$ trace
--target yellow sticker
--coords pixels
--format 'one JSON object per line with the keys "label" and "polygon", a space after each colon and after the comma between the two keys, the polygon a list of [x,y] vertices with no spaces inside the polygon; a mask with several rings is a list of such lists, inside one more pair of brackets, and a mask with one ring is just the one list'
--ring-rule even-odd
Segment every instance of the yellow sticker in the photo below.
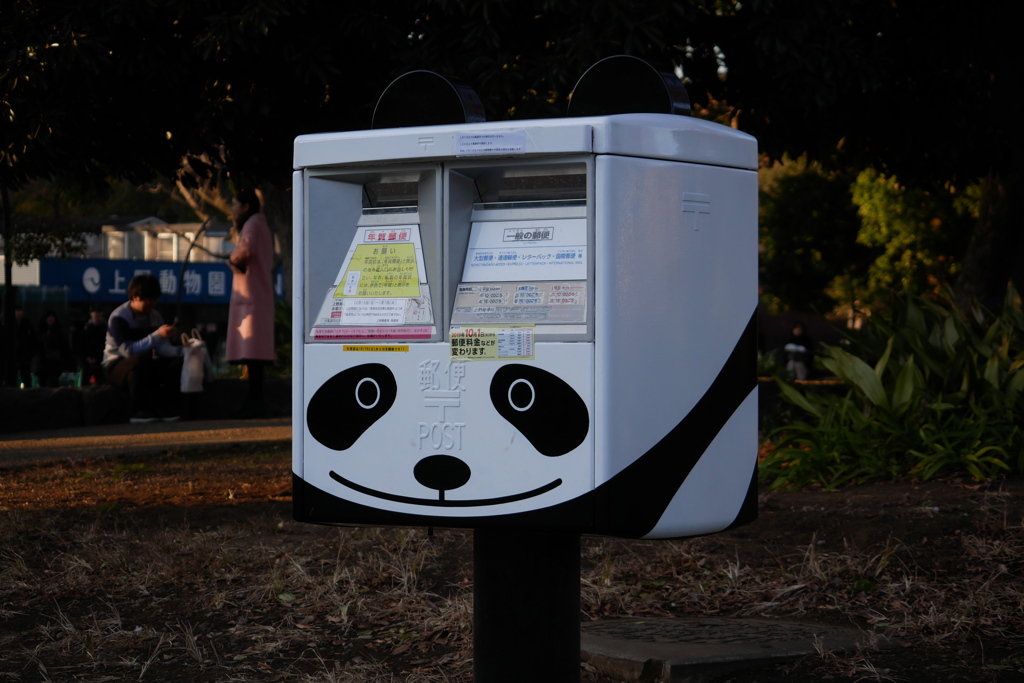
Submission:
{"label": "yellow sticker", "polygon": [[349,297],[380,298],[409,297],[420,297],[419,277],[414,243],[396,243],[392,244],[357,245],[355,249],[344,277],[334,293],[334,298]]}
{"label": "yellow sticker", "polygon": [[535,326],[531,324],[511,324],[509,325],[490,325],[468,326],[454,325],[450,327],[450,360],[534,360],[534,336]]}
{"label": "yellow sticker", "polygon": [[409,345],[389,345],[385,346],[379,345],[343,345],[343,351],[359,351],[382,352],[409,352]]}

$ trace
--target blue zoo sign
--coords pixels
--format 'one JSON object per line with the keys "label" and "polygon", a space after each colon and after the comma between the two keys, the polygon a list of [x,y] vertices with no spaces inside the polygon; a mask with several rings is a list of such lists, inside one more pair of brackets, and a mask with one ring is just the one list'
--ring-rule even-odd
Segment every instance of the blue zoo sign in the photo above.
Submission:
{"label": "blue zoo sign", "polygon": [[[146,273],[154,275],[160,282],[163,302],[176,300],[180,290],[183,303],[230,303],[232,272],[225,263],[189,263],[182,274],[181,262],[92,259],[45,259],[40,264],[40,285],[67,287],[72,301],[107,302],[124,302],[127,298],[127,284],[135,275]],[[278,275],[275,283],[281,282]]]}

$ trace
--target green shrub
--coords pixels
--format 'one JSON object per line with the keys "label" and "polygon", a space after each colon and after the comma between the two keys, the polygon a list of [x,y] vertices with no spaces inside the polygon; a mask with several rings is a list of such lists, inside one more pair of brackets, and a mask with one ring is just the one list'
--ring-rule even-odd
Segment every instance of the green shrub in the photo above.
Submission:
{"label": "green shrub", "polygon": [[274,336],[275,352],[277,356],[277,368],[279,373],[284,376],[290,376],[291,372],[292,346],[292,309],[289,301],[280,299],[275,301],[275,315]]}
{"label": "green shrub", "polygon": [[1010,288],[999,315],[976,309],[963,316],[948,298],[943,304],[909,297],[893,306],[892,320],[872,318],[863,331],[851,333],[842,347],[824,346],[821,363],[849,387],[845,395],[819,395],[779,380],[781,398],[800,409],[804,418],[779,427],[768,436],[776,448],[761,461],[761,478],[775,488],[802,486],[816,482],[830,489],[852,480],[899,477],[908,474],[924,479],[964,470],[976,479],[987,479],[1002,473],[1024,474],[1024,401],[1019,400],[1024,386],[1024,316],[1017,293]]}

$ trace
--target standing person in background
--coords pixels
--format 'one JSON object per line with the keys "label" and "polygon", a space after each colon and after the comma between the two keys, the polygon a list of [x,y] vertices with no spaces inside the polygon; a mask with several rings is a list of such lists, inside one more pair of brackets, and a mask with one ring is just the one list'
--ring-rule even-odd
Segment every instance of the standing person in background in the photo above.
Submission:
{"label": "standing person in background", "polygon": [[788,372],[798,380],[805,380],[809,379],[813,370],[814,342],[806,332],[804,324],[798,321],[794,323],[791,335],[784,348],[787,360],[786,368]]}
{"label": "standing person in background", "polygon": [[100,306],[94,304],[89,307],[90,319],[84,324],[79,341],[79,355],[81,370],[81,382],[83,386],[93,383],[99,384],[104,382],[105,375],[101,364],[107,330],[107,323],[103,310]]}
{"label": "standing person in background", "polygon": [[57,387],[59,383],[59,377],[69,356],[69,345],[54,311],[47,309],[38,325],[38,343],[33,361],[33,370],[39,379],[39,387]]}
{"label": "standing person in background", "polygon": [[264,389],[265,366],[273,362],[275,358],[273,341],[274,301],[271,272],[273,261],[273,245],[265,217],[260,211],[259,199],[252,190],[238,190],[232,200],[231,207],[235,230],[238,234],[237,243],[228,261],[233,272],[226,345],[226,358],[229,363],[246,365],[248,382],[246,399],[237,416],[241,418],[257,418],[266,416]]}
{"label": "standing person in background", "polygon": [[38,341],[36,334],[31,323],[24,313],[22,306],[16,304],[14,308],[15,322],[15,328],[8,334],[8,353],[13,348],[14,359],[16,366],[16,374],[15,378],[16,386],[20,384],[27,388],[31,388],[31,368]]}

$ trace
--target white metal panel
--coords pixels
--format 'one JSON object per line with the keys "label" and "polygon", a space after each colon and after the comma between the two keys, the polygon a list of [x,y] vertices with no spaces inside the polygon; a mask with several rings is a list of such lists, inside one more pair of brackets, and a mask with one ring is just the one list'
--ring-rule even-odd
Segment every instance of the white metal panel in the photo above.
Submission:
{"label": "white metal panel", "polygon": [[472,157],[459,153],[459,138],[470,132],[525,133],[522,146],[510,152],[483,154],[479,157],[562,155],[588,152],[673,160],[757,170],[757,139],[739,131],[704,120],[667,114],[623,114],[605,117],[493,122],[474,124],[416,127],[307,135],[295,139],[294,168],[306,168],[374,162]]}
{"label": "white metal panel", "polygon": [[[744,331],[757,304],[756,177],[755,172],[662,161],[600,155],[597,160],[595,305],[596,484],[607,481],[656,444],[686,416],[711,385]],[[683,205],[685,192],[710,197],[711,213],[691,228]]]}
{"label": "white metal panel", "polygon": [[594,153],[680,161],[719,166],[756,170],[758,166],[756,139],[744,133],[715,123],[694,118],[663,114],[626,114],[601,118],[594,126]]}
{"label": "white metal panel", "polygon": [[[589,126],[577,120],[552,119],[543,121],[499,122],[442,126],[431,126],[307,135],[296,138],[294,150],[294,168],[307,168],[389,161],[468,158],[588,153],[592,147],[592,134]],[[458,153],[460,137],[467,133],[480,131],[502,133],[523,131],[522,146],[513,151],[471,155]]]}
{"label": "white metal panel", "polygon": [[[293,173],[292,189],[293,205],[292,215],[293,243],[292,324],[292,406],[303,405],[304,387],[304,364],[303,341],[305,334],[305,251],[304,206],[305,202],[303,174],[300,170]],[[304,458],[302,444],[303,425],[301,420],[292,418],[292,469],[295,474],[302,478]]]}

